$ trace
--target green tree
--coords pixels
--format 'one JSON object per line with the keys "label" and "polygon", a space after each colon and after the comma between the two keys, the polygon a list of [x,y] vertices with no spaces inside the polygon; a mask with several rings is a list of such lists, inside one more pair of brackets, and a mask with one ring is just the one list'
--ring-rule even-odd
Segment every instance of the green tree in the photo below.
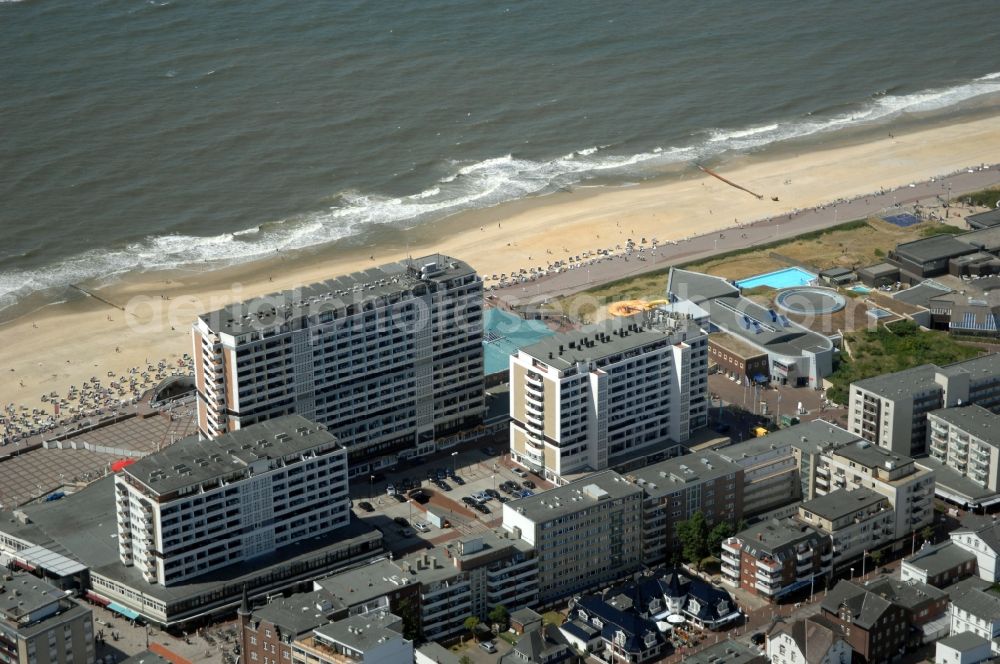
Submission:
{"label": "green tree", "polygon": [[721,547],[721,543],[728,538],[735,534],[730,522],[722,521],[713,528],[708,535],[707,544],[709,551],[711,555],[717,555]]}
{"label": "green tree", "polygon": [[683,560],[689,563],[697,565],[702,559],[708,555],[708,539],[709,531],[707,522],[702,512],[698,511],[690,518],[677,524],[676,528],[677,536],[681,543]]}
{"label": "green tree", "polygon": [[472,638],[475,639],[475,633],[477,628],[480,623],[480,619],[476,616],[470,616],[465,619],[464,623],[464,627],[469,631]]}
{"label": "green tree", "polygon": [[884,557],[883,550],[874,550],[870,555],[871,558],[874,565],[877,566],[881,565]]}
{"label": "green tree", "polygon": [[921,535],[924,540],[928,542],[932,542],[934,534],[934,531],[932,527],[928,525],[923,528],[921,532]]}
{"label": "green tree", "polygon": [[506,629],[509,617],[509,613],[504,605],[501,604],[494,607],[489,613],[488,617],[491,622],[499,625],[499,629],[502,630]]}
{"label": "green tree", "polygon": [[415,641],[422,640],[421,636],[419,614],[412,602],[409,598],[404,598],[399,603],[396,613],[401,618],[404,638],[411,641]]}

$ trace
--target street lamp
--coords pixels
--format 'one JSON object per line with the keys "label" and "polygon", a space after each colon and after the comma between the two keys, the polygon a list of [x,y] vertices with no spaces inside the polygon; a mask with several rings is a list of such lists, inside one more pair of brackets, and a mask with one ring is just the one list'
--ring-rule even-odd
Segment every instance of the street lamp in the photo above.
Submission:
{"label": "street lamp", "polygon": [[374,499],[374,485],[375,477],[372,473],[372,475],[370,475],[370,494],[369,496],[370,500]]}
{"label": "street lamp", "polygon": [[453,460],[453,475],[457,474],[456,463],[456,458],[459,452],[455,451],[454,450],[451,454],[451,456]]}
{"label": "street lamp", "polygon": [[850,570],[851,576],[850,578],[853,582],[854,572],[854,567],[851,567]]}

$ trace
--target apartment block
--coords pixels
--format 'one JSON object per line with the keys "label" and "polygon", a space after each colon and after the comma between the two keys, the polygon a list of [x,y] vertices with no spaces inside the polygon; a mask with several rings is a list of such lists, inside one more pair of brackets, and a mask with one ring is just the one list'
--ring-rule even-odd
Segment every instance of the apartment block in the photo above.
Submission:
{"label": "apartment block", "polygon": [[384,558],[368,565],[318,580],[315,585],[351,615],[379,610],[390,611],[404,617],[411,615],[418,617],[420,631],[426,640],[450,637],[463,630],[463,621],[472,614],[485,621],[490,610],[501,604],[509,608],[535,605],[538,597],[539,559],[530,545],[504,531],[490,532],[463,538],[447,544],[392,560]]}
{"label": "apartment block", "polygon": [[210,438],[283,415],[297,414],[325,425],[348,448],[350,465],[355,474],[396,463],[397,457],[433,447],[434,440],[480,423],[483,414],[482,281],[468,264],[446,256],[436,255],[384,265],[297,289],[242,302],[198,317],[192,331],[200,433]]}
{"label": "apartment block", "polygon": [[503,529],[533,546],[538,558],[538,600],[543,605],[601,585],[637,570],[642,562],[642,520],[643,490],[612,471],[604,471],[533,496],[510,501],[503,506]]}
{"label": "apartment block", "polygon": [[415,661],[413,643],[402,636],[402,621],[398,616],[382,611],[375,611],[370,613],[356,615],[318,627],[309,635],[298,638],[291,645],[291,664],[411,664]]}
{"label": "apartment block", "polygon": [[20,573],[0,578],[0,662],[16,664],[91,664],[96,660],[92,611],[71,599],[66,592],[30,574]]}
{"label": "apartment block", "polygon": [[323,590],[317,590],[307,593],[297,593],[287,597],[279,596],[272,598],[264,605],[251,609],[246,592],[238,612],[241,661],[263,663],[265,659],[278,663],[291,661],[292,643],[301,637],[310,635],[313,630],[334,620],[348,616],[346,608],[329,593]]}
{"label": "apartment block", "polygon": [[798,508],[798,519],[830,537],[832,544],[834,570],[842,569],[846,564],[860,559],[865,554],[895,541],[895,514],[888,498],[868,488],[860,487],[852,490],[840,489],[800,504]]}
{"label": "apartment block", "polygon": [[912,458],[902,456],[864,440],[824,451],[820,458],[820,462],[814,469],[815,494],[822,496],[842,488],[851,491],[863,487],[870,489],[888,498],[894,514],[894,540],[901,540],[933,523],[933,501],[936,475],[931,471],[918,467]]}
{"label": "apartment block", "polygon": [[792,446],[793,437],[786,435],[768,435],[762,438],[758,438],[717,449],[718,455],[743,469],[743,511],[745,516],[753,516],[798,501],[802,498],[798,469]]}
{"label": "apartment block", "polygon": [[822,582],[832,569],[833,551],[830,537],[814,528],[792,519],[761,521],[722,542],[722,580],[730,585],[763,597],[770,601],[776,601],[793,592]]}
{"label": "apartment block", "polygon": [[707,334],[689,318],[664,311],[612,319],[607,323],[553,336],[520,350],[510,358],[510,445],[512,460],[554,483],[566,483],[574,474],[603,470],[623,460],[640,460],[645,455],[662,456],[664,444],[686,442],[692,431],[707,425]]}
{"label": "apartment block", "polygon": [[724,521],[735,526],[743,517],[743,469],[711,450],[662,461],[633,471],[625,477],[643,490],[643,562],[647,565],[661,563],[681,547],[676,535],[676,524],[701,511],[710,527]]}
{"label": "apartment block", "polygon": [[208,440],[188,437],[123,469],[114,477],[119,555],[123,565],[137,567],[146,582],[169,586],[297,544],[306,539],[321,536],[350,524],[346,451],[329,431],[294,414],[261,423]]}
{"label": "apartment block", "polygon": [[958,504],[984,509],[1000,502],[1000,420],[1000,416],[976,404],[966,406],[937,410],[927,413],[930,458],[919,463],[935,471],[937,479],[937,495]]}
{"label": "apartment block", "polygon": [[977,404],[994,413],[1000,412],[1000,355],[995,353],[940,367],[928,364],[855,382],[851,384],[849,407],[849,431],[905,457],[927,453],[928,439],[927,415],[932,411],[961,405]]}

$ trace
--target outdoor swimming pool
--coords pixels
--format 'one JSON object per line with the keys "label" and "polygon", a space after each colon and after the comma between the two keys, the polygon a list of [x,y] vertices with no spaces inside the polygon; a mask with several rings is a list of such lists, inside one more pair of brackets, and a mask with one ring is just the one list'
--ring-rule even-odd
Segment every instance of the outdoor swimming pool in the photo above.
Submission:
{"label": "outdoor swimming pool", "polygon": [[878,320],[889,317],[894,316],[891,312],[878,308],[871,308],[867,310],[867,314],[872,317]]}
{"label": "outdoor swimming pool", "polygon": [[514,314],[490,308],[485,311],[483,317],[484,339],[484,368],[487,375],[507,370],[509,366],[509,357],[521,348],[535,343],[555,333],[542,322],[534,320],[523,320]]}
{"label": "outdoor swimming pool", "polygon": [[765,286],[776,289],[804,286],[810,284],[816,279],[817,275],[797,267],[792,267],[748,278],[736,282],[736,286],[742,289],[749,289],[761,286]]}
{"label": "outdoor swimming pool", "polygon": [[863,294],[871,293],[871,289],[865,286],[859,285],[855,285],[850,288],[851,291]]}

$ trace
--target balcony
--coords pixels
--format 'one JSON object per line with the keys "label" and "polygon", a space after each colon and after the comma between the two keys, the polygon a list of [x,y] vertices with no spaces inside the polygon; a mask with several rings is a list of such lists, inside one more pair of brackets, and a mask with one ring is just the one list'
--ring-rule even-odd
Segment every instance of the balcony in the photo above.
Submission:
{"label": "balcony", "polygon": [[813,554],[812,550],[805,550],[801,551],[796,551],[796,561],[811,561],[813,558]]}
{"label": "balcony", "polygon": [[740,555],[740,549],[724,540],[722,543],[722,548],[724,552],[727,552],[737,557]]}
{"label": "balcony", "polygon": [[816,472],[817,476],[820,476],[828,478],[830,474],[829,468],[825,466],[816,466]]}
{"label": "balcony", "polygon": [[766,570],[770,572],[781,572],[782,566],[779,562],[768,559],[757,559],[756,564],[757,568]]}

